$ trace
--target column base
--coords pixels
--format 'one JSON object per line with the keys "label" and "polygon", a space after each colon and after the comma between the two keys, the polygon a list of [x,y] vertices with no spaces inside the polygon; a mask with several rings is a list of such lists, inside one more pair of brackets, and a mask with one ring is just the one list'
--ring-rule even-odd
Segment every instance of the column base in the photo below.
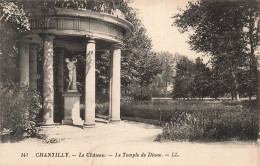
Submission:
{"label": "column base", "polygon": [[68,93],[75,92],[73,93],[78,93],[78,90],[66,90],[65,93],[67,92]]}
{"label": "column base", "polygon": [[119,119],[110,119],[110,122],[121,122],[123,120]]}
{"label": "column base", "polygon": [[65,125],[69,125],[73,124],[73,120],[71,119],[64,119],[63,121],[62,119],[62,124]]}
{"label": "column base", "polygon": [[48,128],[55,127],[55,125],[59,125],[61,123],[56,123],[52,122],[54,123],[42,124],[39,126],[42,128]]}
{"label": "column base", "polygon": [[84,125],[84,121],[80,118],[76,118],[78,119],[73,119],[73,124],[76,125],[83,126]]}
{"label": "column base", "polygon": [[85,124],[84,122],[83,127],[86,128],[92,128],[96,126],[96,124]]}

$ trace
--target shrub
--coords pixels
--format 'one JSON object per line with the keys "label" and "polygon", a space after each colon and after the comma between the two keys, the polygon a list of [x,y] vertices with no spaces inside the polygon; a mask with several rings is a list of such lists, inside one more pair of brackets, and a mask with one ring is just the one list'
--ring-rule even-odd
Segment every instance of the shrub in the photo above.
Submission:
{"label": "shrub", "polygon": [[40,98],[39,94],[35,91],[28,90],[28,88],[24,86],[25,87],[15,84],[4,85],[0,85],[0,106],[1,104],[0,111],[1,123],[0,134],[3,135],[7,133],[11,133],[15,138],[22,138],[34,136],[39,132],[36,126],[36,119],[39,112],[41,108]]}
{"label": "shrub", "polygon": [[136,95],[137,94],[133,95],[133,99],[139,101],[144,101],[151,100],[151,96],[146,95],[142,94],[138,94]]}
{"label": "shrub", "polygon": [[96,104],[96,108],[95,106],[96,110],[95,108],[96,115],[108,115],[109,113],[109,104],[107,101],[106,103],[100,104]]}
{"label": "shrub", "polygon": [[135,117],[160,120],[165,122],[162,134],[158,136],[157,140],[162,141],[162,140],[195,141],[211,141],[234,140],[253,140],[257,139],[258,131],[258,125],[256,103],[255,101],[201,101],[191,100],[187,101],[181,100],[158,101],[152,101],[154,102],[144,101],[134,101],[121,104],[121,112],[122,116]]}
{"label": "shrub", "polygon": [[[95,108],[95,114],[98,115],[102,115],[107,116],[109,113],[109,103],[107,102],[103,102],[105,103],[96,103]],[[80,104],[80,116],[84,121],[85,117],[85,106],[84,104]]]}
{"label": "shrub", "polygon": [[236,140],[256,140],[258,131],[257,124],[256,111],[249,112],[249,111],[242,112],[236,111],[228,111],[222,110],[224,111],[213,111],[209,113],[204,111],[204,112],[199,111],[193,112],[188,112],[184,111],[178,116],[173,117],[170,121],[165,124],[162,135],[161,134],[160,139],[164,140],[165,139],[176,140],[199,141],[209,141]]}

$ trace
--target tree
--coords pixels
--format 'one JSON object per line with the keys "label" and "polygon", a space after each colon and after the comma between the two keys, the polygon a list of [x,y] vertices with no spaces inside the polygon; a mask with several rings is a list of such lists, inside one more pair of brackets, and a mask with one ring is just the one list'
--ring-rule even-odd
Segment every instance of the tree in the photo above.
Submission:
{"label": "tree", "polygon": [[194,63],[186,57],[184,56],[177,62],[176,69],[176,74],[174,78],[174,86],[173,97],[177,98],[181,97],[186,98],[190,98],[194,96],[192,96],[194,77]]}
{"label": "tree", "polygon": [[249,47],[248,53],[250,58],[249,59],[249,68],[247,72],[244,74],[248,76],[246,83],[243,84],[246,85],[246,89],[248,89],[247,93],[247,95],[248,93],[250,100],[252,95],[253,95],[255,91],[257,96],[257,100],[259,103],[259,93],[258,95],[259,88],[259,84],[258,86],[259,80],[258,61],[255,54],[256,54],[256,49],[258,48],[259,44],[259,31],[260,19],[259,21],[260,6],[259,2],[255,0],[256,1],[251,0],[253,1],[247,1],[245,2],[244,13],[243,13],[245,21],[246,36],[246,40]]}
{"label": "tree", "polygon": [[[246,59],[250,58],[252,60],[251,67],[256,78],[258,78],[257,73],[257,67],[258,65],[255,57],[254,50],[257,44],[257,36],[258,30],[255,26],[255,22],[259,13],[259,7],[256,0],[244,1],[245,0],[229,1],[217,1],[200,0],[188,3],[186,10],[179,10],[182,12],[174,16],[174,25],[180,28],[180,32],[186,32],[192,29],[195,32],[191,35],[189,43],[192,49],[201,52],[205,53],[211,57],[211,62],[215,65],[221,64],[220,61],[225,61],[227,72],[231,74],[228,84],[232,85],[231,89],[231,93],[235,95],[238,100],[239,96],[239,82],[238,75],[246,66]],[[248,53],[248,45],[251,49],[250,57]],[[218,67],[214,68],[218,70]]]}
{"label": "tree", "polygon": [[155,53],[151,51],[152,46],[150,37],[148,37],[146,30],[144,26],[138,16],[138,11],[133,9],[127,4],[131,2],[129,1],[116,0],[115,4],[125,15],[126,19],[132,23],[133,29],[131,33],[125,37],[124,41],[124,45],[122,49],[122,77],[121,81],[126,93],[127,86],[133,82],[137,82],[141,87],[141,94],[142,92],[142,87],[151,84],[152,80],[157,74],[161,72],[161,70],[158,65],[158,59]]}
{"label": "tree", "polygon": [[18,67],[18,56],[17,43],[18,33],[21,32],[26,31],[30,29],[30,26],[28,16],[25,12],[22,6],[17,2],[12,2],[2,1],[4,2],[0,2],[0,26],[1,30],[0,37],[0,70],[1,74],[0,75],[0,79],[2,83],[8,82],[9,80],[13,81],[17,81]]}
{"label": "tree", "polygon": [[18,48],[17,39],[20,32],[26,31],[30,29],[29,19],[22,6],[19,2],[12,2],[4,1],[0,3],[0,69],[0,112],[0,134],[1,136],[7,131],[11,132],[15,135],[16,139],[31,136],[35,136],[38,132],[36,126],[37,116],[41,108],[41,102],[39,94],[35,91],[30,90],[26,87],[16,83],[19,72],[18,61]]}
{"label": "tree", "polygon": [[198,57],[195,61],[194,68],[194,74],[193,91],[193,95],[191,95],[202,99],[210,94],[211,85],[211,81],[210,76],[211,78],[210,69],[203,63],[203,59],[202,59]]}
{"label": "tree", "polygon": [[212,87],[211,73],[210,68],[206,66],[207,65],[203,63],[203,59],[199,57],[195,59],[195,63],[187,58],[188,57],[182,56],[177,62],[176,69],[176,73],[174,77],[174,84],[173,97],[177,97],[177,98],[181,97],[186,98],[195,98],[195,97],[203,99],[205,97],[211,95],[210,90]]}
{"label": "tree", "polygon": [[162,68],[161,70],[160,64],[158,64],[158,59],[155,53],[149,52],[137,62],[138,66],[137,70],[138,72],[137,76],[137,80],[141,88],[141,96],[143,93],[143,86],[147,86],[152,83],[152,79],[153,80],[155,76],[162,72]]}
{"label": "tree", "polygon": [[167,88],[168,84],[168,83],[172,82],[172,80],[174,73],[174,69],[175,61],[174,57],[171,53],[167,52],[161,52],[157,53],[157,56],[161,65],[162,73],[161,75],[163,84],[164,84],[165,89]]}
{"label": "tree", "polygon": [[230,93],[232,97],[232,99],[234,98],[233,89],[232,91],[233,86],[234,85],[229,83],[232,82],[232,78],[231,74],[229,70],[229,62],[224,60],[219,56],[212,64],[211,73],[211,85],[212,89],[211,93],[211,97],[217,98],[222,96],[226,94],[226,93]]}

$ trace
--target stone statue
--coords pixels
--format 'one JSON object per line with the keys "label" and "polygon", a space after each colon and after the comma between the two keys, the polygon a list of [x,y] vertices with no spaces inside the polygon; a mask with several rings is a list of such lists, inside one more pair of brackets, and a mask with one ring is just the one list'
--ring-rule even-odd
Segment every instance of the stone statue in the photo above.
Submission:
{"label": "stone statue", "polygon": [[69,72],[68,75],[69,80],[68,81],[67,91],[72,90],[77,91],[76,73],[76,68],[75,64],[77,61],[77,60],[75,57],[71,62],[68,57],[67,59],[66,57],[65,61],[67,62],[67,67]]}

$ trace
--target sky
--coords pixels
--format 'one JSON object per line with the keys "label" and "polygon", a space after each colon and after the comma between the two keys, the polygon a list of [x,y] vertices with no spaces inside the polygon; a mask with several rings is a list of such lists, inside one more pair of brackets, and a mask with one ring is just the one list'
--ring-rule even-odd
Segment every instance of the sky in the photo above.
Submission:
{"label": "sky", "polygon": [[189,39],[189,34],[187,33],[182,34],[179,32],[177,27],[172,26],[173,20],[171,17],[178,12],[178,7],[184,9],[188,2],[188,0],[135,0],[129,5],[134,8],[139,9],[139,15],[145,27],[146,27],[148,36],[152,38],[153,49],[156,51],[167,51],[173,54],[177,53],[188,56],[189,58],[194,59],[202,55],[197,53],[194,51],[190,50],[189,44],[187,42]]}

